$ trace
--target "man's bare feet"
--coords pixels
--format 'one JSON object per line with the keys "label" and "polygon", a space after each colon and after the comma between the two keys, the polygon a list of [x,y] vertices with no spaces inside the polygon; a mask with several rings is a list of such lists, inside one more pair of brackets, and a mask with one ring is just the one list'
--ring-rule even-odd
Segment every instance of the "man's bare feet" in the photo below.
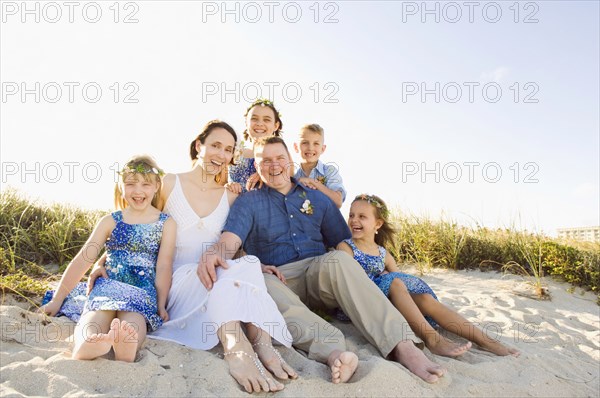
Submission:
{"label": "man's bare feet", "polygon": [[225,352],[224,357],[228,363],[230,373],[239,384],[249,393],[265,391],[266,392],[275,392],[283,389],[284,385],[273,378],[268,371],[266,371],[256,355],[250,348],[247,348],[250,353],[241,350]]}
{"label": "man's bare feet", "polygon": [[254,343],[253,347],[261,362],[274,376],[280,379],[296,379],[298,376],[294,369],[285,362],[278,351],[270,344],[264,343]]}
{"label": "man's bare feet", "polygon": [[358,358],[356,354],[348,351],[343,352],[336,350],[330,354],[327,362],[331,369],[332,381],[335,384],[347,382],[356,371],[358,364]]}
{"label": "man's bare feet", "polygon": [[470,341],[464,344],[455,343],[442,336],[438,333],[435,333],[435,335],[425,341],[426,347],[434,354],[449,357],[457,357],[463,354],[471,348],[472,344]]}
{"label": "man's bare feet", "polygon": [[397,344],[391,354],[395,360],[404,366],[412,373],[429,383],[436,383],[446,372],[446,370],[441,366],[429,360],[422,351],[417,348],[412,341],[406,340]]}
{"label": "man's bare feet", "polygon": [[134,362],[136,356],[139,337],[138,332],[134,324],[132,324],[126,321],[115,318],[111,323],[111,332],[114,328],[116,335],[113,344],[113,348],[115,355],[115,360],[127,362]]}
{"label": "man's bare feet", "polygon": [[504,345],[498,341],[494,340],[489,341],[478,345],[483,349],[493,353],[500,356],[506,356],[511,355],[515,357],[520,356],[520,352],[517,349],[508,347]]}

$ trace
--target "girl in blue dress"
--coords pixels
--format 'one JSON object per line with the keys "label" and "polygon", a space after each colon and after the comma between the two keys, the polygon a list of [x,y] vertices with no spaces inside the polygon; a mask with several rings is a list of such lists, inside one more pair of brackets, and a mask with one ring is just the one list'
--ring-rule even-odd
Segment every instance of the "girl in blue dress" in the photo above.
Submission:
{"label": "girl in blue dress", "polygon": [[[348,223],[353,237],[340,243],[337,248],[353,256],[366,272],[369,277],[381,290],[401,313],[417,336],[422,339],[432,353],[445,356],[456,357],[466,352],[471,346],[471,340],[482,348],[498,355],[520,355],[517,350],[506,347],[498,341],[488,336],[480,329],[453,310],[439,302],[434,292],[423,280],[414,276],[398,272],[397,266],[393,258],[386,250],[384,246],[394,244],[393,236],[396,232],[388,221],[389,212],[385,203],[378,196],[362,194],[356,197],[351,205]],[[470,341],[465,344],[455,343],[440,335],[437,330],[438,325]]]}
{"label": "girl in blue dress", "polygon": [[[128,162],[120,173],[120,179],[115,188],[115,205],[119,210],[102,218],[98,223],[87,242],[68,266],[55,292],[49,292],[41,311],[51,316],[61,313],[79,322],[74,331],[73,358],[90,360],[106,354],[113,348],[115,360],[133,362],[147,332],[155,330],[167,319],[166,302],[171,282],[172,264],[175,247],[176,223],[156,208],[162,181],[162,172],[151,157],[138,155]],[[78,283],[97,258],[103,246],[106,248],[106,267],[108,278],[99,278],[87,298],[85,283]]]}
{"label": "girl in blue dress", "polygon": [[[267,99],[257,99],[248,107],[244,116],[245,118],[246,129],[243,134],[245,141],[249,141],[253,145],[259,138],[273,136],[280,136],[283,125],[280,115],[273,102]],[[248,181],[252,187],[260,180],[256,171],[254,160],[253,148],[245,148],[242,140],[238,158],[235,165],[230,165],[228,169],[228,182],[226,188],[232,192],[238,194],[246,192]]]}

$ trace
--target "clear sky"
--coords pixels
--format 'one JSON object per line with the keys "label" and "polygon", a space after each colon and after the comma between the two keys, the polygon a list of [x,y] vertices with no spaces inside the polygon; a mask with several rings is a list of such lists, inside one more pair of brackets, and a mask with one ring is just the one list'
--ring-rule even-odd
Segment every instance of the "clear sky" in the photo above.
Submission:
{"label": "clear sky", "polygon": [[2,188],[13,185],[30,196],[92,208],[111,209],[115,165],[138,153],[151,153],[166,171],[177,172],[189,169],[188,145],[207,121],[220,117],[242,133],[244,108],[256,95],[271,96],[283,115],[285,141],[292,145],[302,124],[317,122],[325,128],[327,149],[322,160],[338,164],[350,198],[362,192],[377,194],[406,213],[451,219],[470,225],[526,228],[554,235],[558,227],[600,225],[599,172],[599,86],[599,5],[598,1],[476,2],[314,2],[196,2],[192,1],[74,2],[71,7],[63,2],[1,2],[0,75],[3,90],[0,105]]}

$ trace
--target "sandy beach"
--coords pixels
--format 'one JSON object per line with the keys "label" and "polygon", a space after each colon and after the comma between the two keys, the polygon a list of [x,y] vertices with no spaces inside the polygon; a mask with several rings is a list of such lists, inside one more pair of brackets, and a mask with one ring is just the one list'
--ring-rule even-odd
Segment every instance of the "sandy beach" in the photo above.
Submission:
{"label": "sandy beach", "polygon": [[[283,356],[299,373],[299,379],[286,383],[286,388],[276,396],[340,397],[351,396],[456,396],[499,397],[532,396],[536,397],[597,396],[600,389],[600,314],[595,295],[578,288],[569,293],[570,285],[547,280],[552,300],[541,301],[528,297],[528,287],[522,278],[493,272],[434,270],[422,277],[432,287],[442,302],[455,308],[468,319],[479,324],[503,342],[520,350],[521,357],[498,357],[475,347],[458,359],[435,356],[425,350],[426,355],[448,369],[448,374],[436,384],[430,385],[412,375],[400,365],[386,360],[357,331],[351,324],[333,321],[346,335],[348,348],[359,355],[359,370],[346,385],[334,385],[329,382],[329,371],[325,365],[309,360],[302,354],[292,349],[280,349]],[[65,318],[50,318],[25,310],[29,306],[6,295],[0,308],[1,336],[0,365],[0,397],[37,396],[247,396],[230,376],[219,348],[204,352],[163,341],[147,340],[135,363],[129,364],[102,358],[91,361],[70,360],[69,352],[74,323]],[[451,339],[459,341],[457,336],[445,333]],[[413,268],[404,271],[415,273]]]}

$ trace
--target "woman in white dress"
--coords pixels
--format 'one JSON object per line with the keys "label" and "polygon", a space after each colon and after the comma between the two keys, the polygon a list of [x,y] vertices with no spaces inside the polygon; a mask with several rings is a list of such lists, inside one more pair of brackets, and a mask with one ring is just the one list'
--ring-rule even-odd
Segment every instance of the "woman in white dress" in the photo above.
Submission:
{"label": "woman in white dress", "polygon": [[[232,160],[237,139],[235,131],[226,123],[219,121],[210,121],[191,144],[190,153],[193,164],[192,171],[178,174],[166,174],[161,192],[161,203],[165,203],[163,211],[171,216],[177,223],[176,251],[173,266],[173,277],[167,303],[168,321],[147,337],[173,341],[193,348],[205,350],[211,349],[221,342],[231,375],[249,392],[276,391],[283,389],[283,384],[273,379],[271,373],[281,379],[296,378],[297,374],[281,357],[271,343],[271,336],[287,347],[291,347],[292,339],[284,319],[267,291],[262,272],[274,273],[283,279],[275,267],[262,265],[256,256],[245,256],[228,262],[228,269],[218,268],[218,280],[210,291],[206,290],[196,273],[199,262],[205,250],[218,240],[227,217],[230,206],[237,196],[220,185],[218,181],[222,171]],[[239,248],[227,248],[234,251]]]}

